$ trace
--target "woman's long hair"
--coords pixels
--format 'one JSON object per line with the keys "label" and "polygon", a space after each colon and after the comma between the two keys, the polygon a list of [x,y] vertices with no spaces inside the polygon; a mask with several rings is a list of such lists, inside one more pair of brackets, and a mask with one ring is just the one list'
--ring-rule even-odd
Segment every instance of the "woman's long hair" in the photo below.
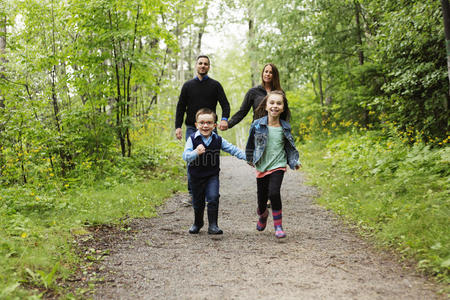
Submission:
{"label": "woman's long hair", "polygon": [[276,95],[281,95],[283,98],[283,102],[284,106],[283,111],[280,116],[280,119],[284,120],[288,122],[290,121],[291,113],[288,105],[288,101],[286,97],[284,92],[280,90],[275,90],[270,92],[266,95],[258,106],[255,111],[255,120],[265,116],[269,113],[266,110],[267,101],[270,96],[275,94]]}
{"label": "woman's long hair", "polygon": [[280,83],[279,71],[275,65],[271,63],[268,63],[264,65],[264,66],[261,73],[262,86],[264,87],[264,82],[263,78],[264,74],[264,70],[267,66],[271,66],[272,70],[272,76],[271,87],[271,91],[279,90],[282,91],[282,89]]}

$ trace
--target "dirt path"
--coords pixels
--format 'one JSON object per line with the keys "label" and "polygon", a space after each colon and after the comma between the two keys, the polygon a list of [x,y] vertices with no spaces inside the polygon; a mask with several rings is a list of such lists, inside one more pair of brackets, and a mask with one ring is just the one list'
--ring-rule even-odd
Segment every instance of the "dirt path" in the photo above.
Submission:
{"label": "dirt path", "polygon": [[404,269],[387,254],[379,253],[344,226],[334,215],[313,203],[314,189],[303,185],[303,173],[290,171],[286,174],[282,188],[283,210],[283,223],[288,237],[282,242],[275,240],[271,217],[265,232],[256,232],[256,187],[254,170],[241,161],[230,157],[222,157],[222,163],[219,225],[225,233],[219,240],[207,234],[204,227],[199,235],[187,234],[193,219],[192,207],[185,207],[180,204],[180,195],[169,200],[160,212],[160,218],[134,220],[131,225],[133,234],[110,235],[102,239],[103,245],[111,250],[97,272],[97,278],[104,278],[103,282],[97,284],[95,299],[324,299],[438,299],[435,286],[410,270]]}

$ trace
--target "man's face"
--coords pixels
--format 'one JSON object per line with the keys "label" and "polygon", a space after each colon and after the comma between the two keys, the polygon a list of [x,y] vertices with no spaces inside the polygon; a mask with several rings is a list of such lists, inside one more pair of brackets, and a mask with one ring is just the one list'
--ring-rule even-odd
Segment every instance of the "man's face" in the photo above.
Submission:
{"label": "man's face", "polygon": [[198,75],[205,76],[208,72],[210,67],[208,58],[202,57],[198,59],[196,65],[196,70],[198,74]]}

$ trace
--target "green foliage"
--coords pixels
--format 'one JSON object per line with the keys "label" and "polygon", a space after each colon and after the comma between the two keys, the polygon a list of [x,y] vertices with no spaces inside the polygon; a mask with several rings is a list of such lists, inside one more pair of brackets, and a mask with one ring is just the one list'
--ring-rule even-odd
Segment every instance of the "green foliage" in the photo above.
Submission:
{"label": "green foliage", "polygon": [[167,142],[172,132],[163,129],[168,119],[166,113],[160,112],[158,118],[140,129],[133,140],[136,146],[136,153],[132,158],[119,156],[113,161],[86,161],[83,169],[75,169],[70,173],[71,177],[61,178],[55,176],[40,184],[28,184],[3,187],[0,191],[0,293],[2,299],[9,299],[31,297],[50,290],[57,294],[65,294],[58,285],[57,280],[68,278],[74,265],[80,263],[72,246],[73,237],[79,232],[87,232],[84,228],[91,225],[102,224],[116,224],[123,225],[130,218],[155,216],[157,206],[163,203],[163,200],[185,186],[179,182],[185,173],[185,165],[181,159],[182,145],[176,142]]}
{"label": "green foliage", "polygon": [[[243,56],[241,59],[237,60],[235,58],[241,55],[242,50],[240,49],[238,44],[231,46],[231,50],[224,52],[218,53],[212,70],[212,76],[222,84],[231,108],[231,113],[230,118],[240,108],[246,93],[252,87],[251,84],[250,63],[248,60],[247,56]],[[247,141],[247,136],[253,114],[251,109],[246,117],[239,124],[232,129],[221,133],[221,135],[234,144],[238,145],[239,147],[244,148]],[[220,117],[220,106],[218,106],[218,113]]]}
{"label": "green foliage", "polygon": [[337,135],[327,140],[311,140],[303,145],[304,163],[311,182],[318,185],[323,193],[318,201],[359,227],[364,233],[374,236],[381,245],[394,248],[406,258],[416,258],[418,268],[432,274],[445,281],[449,281],[450,236],[448,218],[450,214],[449,189],[450,151],[448,147],[433,149],[421,143],[410,147],[397,138],[386,138],[382,132],[368,132]]}
{"label": "green foliage", "polygon": [[54,177],[76,177],[89,164],[100,166],[112,162],[117,155],[132,156],[133,145],[130,137],[135,129],[145,123],[153,103],[167,79],[160,74],[163,67],[167,67],[169,50],[176,52],[177,44],[166,23],[157,14],[177,14],[161,1],[134,2],[131,6],[128,2],[95,0],[86,2],[23,1],[9,2],[8,18],[7,47],[1,65],[0,138],[2,142],[0,150],[0,182],[5,185],[34,183],[38,184]]}
{"label": "green foliage", "polygon": [[408,1],[395,2],[366,0],[356,1],[321,0],[317,1],[279,1],[265,0],[266,9],[258,10],[258,18],[264,20],[264,26],[259,27],[257,38],[260,49],[259,56],[261,61],[271,60],[279,67],[284,88],[288,90],[299,90],[312,89],[314,101],[322,107],[322,111],[336,123],[356,122],[367,128],[380,127],[384,121],[396,122],[396,129],[400,131],[412,130],[422,134],[422,140],[436,145],[448,138],[449,102],[449,84],[446,62],[446,51],[440,2]]}
{"label": "green foliage", "polygon": [[405,130],[409,127],[416,131],[423,131],[426,137],[445,139],[448,134],[448,90],[448,78],[441,8],[440,1],[430,2],[412,1],[406,5],[393,7],[389,4],[381,5],[375,9],[382,9],[384,13],[379,16],[379,26],[376,41],[379,46],[375,58],[383,62],[382,66],[386,81],[382,88],[386,97],[378,100],[380,108],[387,115],[389,120],[398,122],[398,129]]}

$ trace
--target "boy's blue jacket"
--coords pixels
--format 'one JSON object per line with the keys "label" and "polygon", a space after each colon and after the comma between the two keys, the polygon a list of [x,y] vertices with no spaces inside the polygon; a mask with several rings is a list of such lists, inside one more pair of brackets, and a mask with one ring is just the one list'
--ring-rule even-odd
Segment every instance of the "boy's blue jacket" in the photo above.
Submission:
{"label": "boy's blue jacket", "polygon": [[[260,160],[265,149],[267,143],[268,131],[267,123],[269,118],[265,116],[261,118],[254,121],[251,126],[249,136],[246,147],[246,159],[248,163],[256,164]],[[280,119],[281,126],[282,126],[285,138],[285,143],[284,147],[286,152],[287,158],[287,163],[291,169],[295,169],[295,166],[300,165],[299,154],[295,146],[294,138],[291,133],[291,128],[290,124],[286,121]]]}

